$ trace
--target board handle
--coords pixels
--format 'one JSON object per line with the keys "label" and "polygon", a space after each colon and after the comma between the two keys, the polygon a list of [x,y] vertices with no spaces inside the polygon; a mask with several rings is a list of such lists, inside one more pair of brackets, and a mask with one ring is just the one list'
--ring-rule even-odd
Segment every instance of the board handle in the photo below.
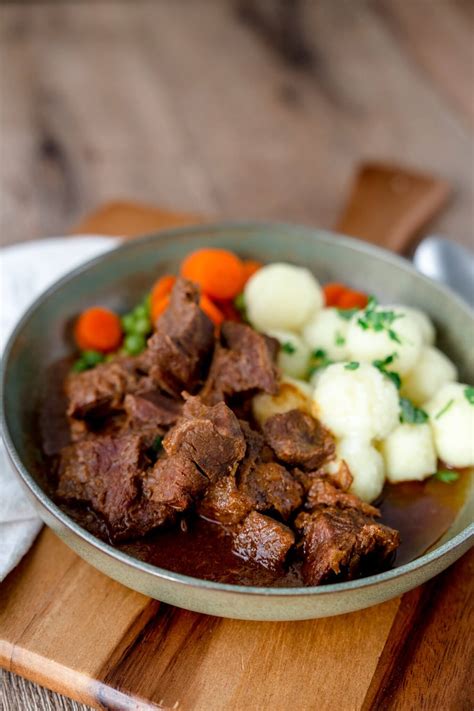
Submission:
{"label": "board handle", "polygon": [[378,163],[365,163],[360,166],[355,176],[349,198],[335,229],[340,232],[386,248],[401,254],[407,254],[413,246],[421,231],[446,203],[451,191],[447,182],[434,176],[416,172],[393,165]]}

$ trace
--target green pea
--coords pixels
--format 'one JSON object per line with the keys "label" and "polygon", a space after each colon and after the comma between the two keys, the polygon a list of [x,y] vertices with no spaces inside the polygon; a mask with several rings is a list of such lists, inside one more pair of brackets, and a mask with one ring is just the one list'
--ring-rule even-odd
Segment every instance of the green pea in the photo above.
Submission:
{"label": "green pea", "polygon": [[104,355],[96,351],[90,350],[82,352],[82,358],[85,363],[88,367],[93,367],[100,363],[104,361]]}
{"label": "green pea", "polygon": [[82,358],[76,360],[72,366],[72,371],[77,373],[82,372],[88,369],[88,365],[86,364]]}
{"label": "green pea", "polygon": [[135,318],[133,314],[132,313],[128,313],[123,316],[121,320],[122,326],[124,330],[126,333],[133,332],[135,324]]}
{"label": "green pea", "polygon": [[136,319],[141,318],[146,318],[148,315],[146,307],[144,304],[138,304],[134,309],[132,313],[133,313],[133,315]]}
{"label": "green pea", "polygon": [[127,353],[131,355],[138,355],[145,347],[146,343],[145,338],[143,335],[136,333],[132,333],[127,335],[124,341],[124,348]]}
{"label": "green pea", "polygon": [[150,319],[145,317],[136,318],[135,322],[133,332],[134,333],[142,335],[147,335],[151,330],[151,324]]}

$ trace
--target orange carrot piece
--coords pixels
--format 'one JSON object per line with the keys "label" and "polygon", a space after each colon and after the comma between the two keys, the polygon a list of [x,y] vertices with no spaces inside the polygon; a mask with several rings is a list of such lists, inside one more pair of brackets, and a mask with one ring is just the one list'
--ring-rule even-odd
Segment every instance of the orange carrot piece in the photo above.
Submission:
{"label": "orange carrot piece", "polygon": [[323,290],[325,297],[326,306],[329,307],[338,305],[339,298],[343,295],[342,294],[348,290],[348,287],[341,283],[327,283],[323,288]]}
{"label": "orange carrot piece", "polygon": [[243,260],[243,264],[245,279],[245,283],[263,266],[262,263],[256,260]]}
{"label": "orange carrot piece", "polygon": [[218,326],[222,323],[224,319],[224,315],[220,310],[210,299],[206,294],[202,294],[200,300],[200,307],[205,314],[211,319],[216,326]]}
{"label": "orange carrot piece", "polygon": [[368,295],[362,292],[354,290],[346,290],[340,297],[336,306],[341,309],[346,309],[357,308],[364,309],[368,302]]}
{"label": "orange carrot piece", "polygon": [[169,304],[170,300],[169,294],[164,294],[160,299],[156,299],[151,301],[150,310],[152,322],[155,326],[157,320],[164,312],[167,308]]}
{"label": "orange carrot piece", "polygon": [[158,301],[164,296],[170,293],[176,281],[176,276],[172,275],[164,275],[156,281],[152,289],[151,294],[151,299]]}
{"label": "orange carrot piece", "polygon": [[231,299],[241,292],[245,281],[244,267],[241,260],[234,254],[228,250],[220,249],[203,248],[192,253],[185,258],[181,266],[181,272],[182,276],[194,282],[200,286],[204,294],[212,298],[223,299]]}
{"label": "orange carrot piece", "polygon": [[108,309],[100,307],[91,307],[83,312],[77,320],[74,329],[74,336],[78,347],[82,350],[94,350],[103,353],[111,352],[117,349],[120,345],[123,335],[121,324],[118,315]]}

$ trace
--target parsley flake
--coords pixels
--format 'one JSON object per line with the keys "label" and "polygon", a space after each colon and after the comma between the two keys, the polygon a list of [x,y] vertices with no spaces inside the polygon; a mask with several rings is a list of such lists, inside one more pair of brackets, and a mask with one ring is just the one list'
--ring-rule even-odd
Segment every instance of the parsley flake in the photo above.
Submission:
{"label": "parsley flake", "polygon": [[400,400],[400,406],[401,410],[400,415],[400,422],[407,424],[425,424],[428,420],[428,414],[420,408],[417,408],[409,399],[401,397]]}
{"label": "parsley flake", "polygon": [[335,335],[335,345],[338,346],[344,346],[346,342],[346,340],[344,336],[338,331],[337,331]]}
{"label": "parsley flake", "polygon": [[397,353],[393,353],[382,360],[374,360],[372,364],[384,375],[390,379],[399,390],[401,386],[401,379],[400,375],[396,372],[388,370],[387,366],[393,363],[394,360],[398,357]]}
{"label": "parsley flake", "polygon": [[334,363],[334,361],[327,356],[327,352],[323,349],[317,349],[312,352],[311,357],[311,361],[309,371],[309,376],[311,376],[317,371]]}
{"label": "parsley flake", "polygon": [[439,470],[434,474],[434,478],[445,483],[453,483],[459,479],[459,473],[455,471],[451,470]]}
{"label": "parsley flake", "polygon": [[446,404],[435,416],[434,419],[438,420],[442,415],[443,415],[450,409],[454,402],[454,399],[450,399]]}
{"label": "parsley flake", "polygon": [[472,386],[467,386],[464,390],[464,394],[469,404],[474,405],[474,387]]}
{"label": "parsley flake", "polygon": [[235,307],[239,312],[243,321],[246,323],[248,323],[247,309],[246,308],[244,293],[240,292],[235,298],[233,303]]}
{"label": "parsley flake", "polygon": [[156,436],[151,446],[151,450],[155,453],[158,454],[162,446],[162,443],[163,437],[159,436]]}
{"label": "parsley flake", "polygon": [[296,348],[293,343],[289,342],[284,342],[286,343],[281,344],[281,350],[285,353],[290,355],[296,352]]}
{"label": "parsley flake", "polygon": [[349,321],[353,316],[353,315],[359,311],[361,310],[357,308],[350,308],[348,309],[337,309],[338,315],[345,320]]}
{"label": "parsley flake", "polygon": [[354,361],[347,363],[344,367],[346,370],[353,371],[358,369],[360,365],[358,362]]}
{"label": "parsley flake", "polygon": [[361,314],[357,321],[358,325],[364,330],[372,330],[376,332],[386,332],[390,339],[401,345],[401,338],[392,327],[395,321],[403,317],[405,314],[398,314],[391,310],[378,309],[376,299],[371,297],[365,309]]}

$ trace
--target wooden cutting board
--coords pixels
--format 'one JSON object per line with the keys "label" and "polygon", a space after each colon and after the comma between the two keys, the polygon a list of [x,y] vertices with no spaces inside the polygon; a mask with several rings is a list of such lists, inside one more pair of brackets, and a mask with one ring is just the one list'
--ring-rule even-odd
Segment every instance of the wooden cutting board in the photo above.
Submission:
{"label": "wooden cutting board", "polygon": [[[114,582],[80,559],[48,529],[44,529],[28,554],[0,587],[0,663],[7,669],[92,706],[113,709],[174,709],[200,711],[282,710],[415,709],[471,710],[474,701],[469,677],[474,648],[472,642],[474,559],[472,552],[434,580],[402,597],[363,611],[339,617],[292,623],[258,623],[222,619],[189,612],[153,601]],[[343,231],[401,250],[443,203],[448,191],[442,182],[382,166],[365,166],[358,174],[350,202],[338,226]],[[177,214],[134,204],[116,203],[101,209],[78,226],[77,232],[135,235],[167,226],[197,222],[197,216]]]}

